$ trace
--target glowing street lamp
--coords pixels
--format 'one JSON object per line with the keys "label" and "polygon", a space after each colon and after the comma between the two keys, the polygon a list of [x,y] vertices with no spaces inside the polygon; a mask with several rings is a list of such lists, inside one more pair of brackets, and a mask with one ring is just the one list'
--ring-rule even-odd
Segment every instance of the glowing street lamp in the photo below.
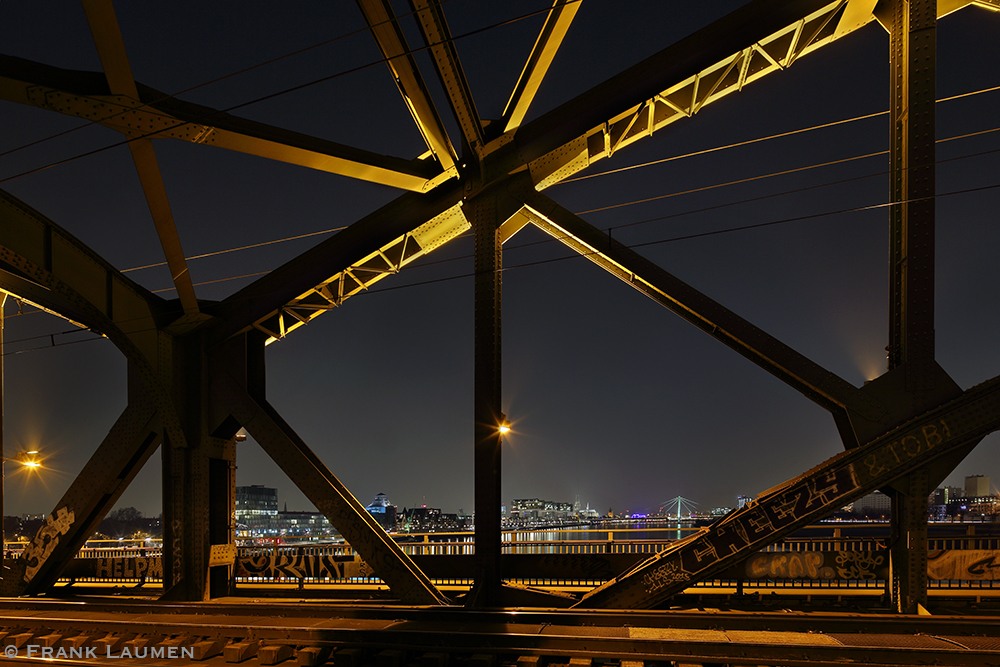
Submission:
{"label": "glowing street lamp", "polygon": [[37,469],[43,467],[42,461],[39,457],[40,453],[38,450],[21,451],[15,457],[4,457],[0,456],[0,549],[5,550],[5,533],[3,524],[4,510],[4,496],[5,464],[8,462],[14,462],[18,463],[22,466],[31,469]]}

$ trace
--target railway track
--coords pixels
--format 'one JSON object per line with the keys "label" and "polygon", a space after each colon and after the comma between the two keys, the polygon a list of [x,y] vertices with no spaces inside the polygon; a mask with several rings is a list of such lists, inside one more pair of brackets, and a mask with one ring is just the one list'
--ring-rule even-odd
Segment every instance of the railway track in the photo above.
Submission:
{"label": "railway track", "polygon": [[678,610],[631,612],[572,612],[547,610],[471,611],[460,608],[422,608],[382,605],[232,600],[198,604],[169,604],[129,600],[99,601],[21,600],[0,600],[0,644],[4,644],[3,664],[186,664],[329,664],[339,667],[545,667],[552,664],[579,667],[664,667],[670,665],[766,665],[770,666],[827,665],[1000,665],[1000,616],[906,616],[810,612],[749,612],[718,610]]}

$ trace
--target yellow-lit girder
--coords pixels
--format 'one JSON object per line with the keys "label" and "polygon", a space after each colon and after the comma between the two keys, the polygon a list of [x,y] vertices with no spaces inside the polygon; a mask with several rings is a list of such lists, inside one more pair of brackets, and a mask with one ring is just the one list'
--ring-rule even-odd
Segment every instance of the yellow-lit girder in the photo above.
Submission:
{"label": "yellow-lit girder", "polygon": [[357,0],[358,5],[383,56],[403,99],[428,147],[440,163],[442,169],[450,174],[458,175],[455,165],[458,157],[435,107],[403,33],[396,20],[391,6],[387,0]]}
{"label": "yellow-lit girder", "polygon": [[[111,95],[96,82],[92,73],[68,71],[8,56],[0,56],[0,99],[51,110],[95,122],[115,130],[130,138],[168,138],[217,147],[416,192],[426,192],[454,175],[443,171],[432,161],[412,160],[378,154],[241,118],[204,106],[183,102],[137,83],[140,99],[122,95]],[[72,83],[72,90],[63,89],[62,82]]]}
{"label": "yellow-lit girder", "polygon": [[459,203],[412,231],[393,240],[377,250],[363,257],[329,279],[291,300],[279,310],[254,322],[252,326],[267,335],[266,345],[271,343],[337,306],[386,277],[399,272],[402,268],[470,229],[470,225],[462,212]]}
{"label": "yellow-lit girder", "polygon": [[523,70],[502,115],[503,133],[519,127],[527,112],[577,12],[582,4],[582,0],[556,0],[548,14]]}
{"label": "yellow-lit girder", "polygon": [[[663,90],[653,97],[618,114],[567,145],[529,164],[529,169],[539,190],[549,187],[603,158],[610,157],[617,151],[681,119],[695,115],[704,107],[771,73],[788,68],[799,58],[828,44],[847,31],[838,34],[839,20],[848,4],[847,0],[835,0],[820,9],[741,49]],[[851,31],[875,19],[869,10],[863,21],[852,26]]]}
{"label": "yellow-lit girder", "polygon": [[[794,21],[742,45],[734,43],[734,50],[714,62],[691,73],[577,136],[529,162],[529,170],[538,189],[542,190],[569,177],[602,158],[610,157],[617,151],[679,120],[693,116],[706,106],[771,73],[786,69],[799,59],[872,22],[876,0],[831,0]],[[938,0],[938,17],[971,5],[1000,12],[1000,0]],[[574,102],[586,103],[585,94]],[[490,148],[495,149],[504,142],[496,142]],[[789,9],[801,3],[788,2]],[[622,91],[608,90],[611,96]]]}

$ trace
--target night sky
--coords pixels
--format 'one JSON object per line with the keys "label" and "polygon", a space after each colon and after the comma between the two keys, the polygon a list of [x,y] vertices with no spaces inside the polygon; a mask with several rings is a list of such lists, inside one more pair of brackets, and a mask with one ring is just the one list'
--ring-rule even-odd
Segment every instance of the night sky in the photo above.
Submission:
{"label": "night sky", "polygon": [[[652,512],[677,495],[706,507],[733,506],[738,494],[755,495],[814,466],[843,448],[830,414],[764,371],[531,227],[505,245],[503,285],[504,407],[515,428],[505,443],[503,497],[580,501],[602,511]],[[888,116],[878,117],[555,186],[545,193],[645,256],[855,385],[884,373],[888,325],[888,209],[871,207],[888,201],[888,156],[881,155],[719,187],[713,186],[887,150]],[[472,238],[466,236],[267,348],[269,400],[364,505],[381,491],[400,507],[425,503],[448,512],[473,510],[473,397]],[[288,4],[231,2],[118,3],[116,8],[135,80],[164,92],[251,119],[406,159],[426,150],[354,2],[337,1]],[[49,512],[125,406],[125,359],[112,344],[51,315],[18,311],[8,299],[5,368],[5,454],[40,446],[51,469],[30,480],[7,466],[6,514]],[[164,261],[129,152],[115,131],[40,109],[0,101],[0,185],[62,226],[123,271]],[[209,147],[160,139],[154,144],[187,257],[344,227],[399,195],[394,189]],[[884,111],[889,104],[888,35],[875,22],[591,167],[583,176]],[[1000,244],[1000,131],[937,145],[937,359],[965,389],[1000,373],[1000,267],[995,257]],[[697,2],[585,0],[526,122],[745,4],[734,1]],[[499,118],[544,19],[545,0],[450,0],[443,5],[453,34],[459,50],[481,117]],[[0,2],[0,52],[68,69],[100,71],[99,61],[79,2]],[[1000,14],[969,7],[939,22],[937,98],[1000,86]],[[200,299],[220,300],[327,237],[329,233],[188,261]],[[1000,90],[937,104],[939,139],[997,128]],[[273,485],[290,510],[310,505],[251,439],[239,446],[237,483]],[[160,513],[160,463],[156,454],[119,502],[152,515]],[[994,433],[947,480],[959,486],[965,474],[1000,476]],[[166,266],[129,271],[132,280],[173,299]],[[419,60],[455,144],[460,137],[425,53]],[[679,237],[784,220],[781,224],[685,239]],[[410,47],[421,44],[415,26],[406,20]],[[240,74],[248,67],[301,52]]]}

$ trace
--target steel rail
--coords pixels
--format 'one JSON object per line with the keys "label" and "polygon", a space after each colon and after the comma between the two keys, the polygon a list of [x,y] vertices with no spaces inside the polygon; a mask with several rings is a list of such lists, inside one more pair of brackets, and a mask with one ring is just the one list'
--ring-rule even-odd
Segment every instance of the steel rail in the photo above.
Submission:
{"label": "steel rail", "polygon": [[584,658],[726,663],[760,665],[843,665],[845,660],[862,661],[868,665],[909,665],[928,662],[943,665],[995,665],[1000,655],[995,646],[1000,617],[971,620],[965,617],[888,617],[864,618],[826,614],[745,614],[673,612],[607,613],[501,612],[390,607],[372,608],[303,605],[299,600],[286,605],[156,604],[104,605],[3,601],[1,627],[20,638],[21,646],[46,638],[89,635],[93,644],[105,633],[116,641],[139,634],[183,645],[216,642],[217,650],[247,642],[315,650],[327,648],[392,649],[414,652]]}

